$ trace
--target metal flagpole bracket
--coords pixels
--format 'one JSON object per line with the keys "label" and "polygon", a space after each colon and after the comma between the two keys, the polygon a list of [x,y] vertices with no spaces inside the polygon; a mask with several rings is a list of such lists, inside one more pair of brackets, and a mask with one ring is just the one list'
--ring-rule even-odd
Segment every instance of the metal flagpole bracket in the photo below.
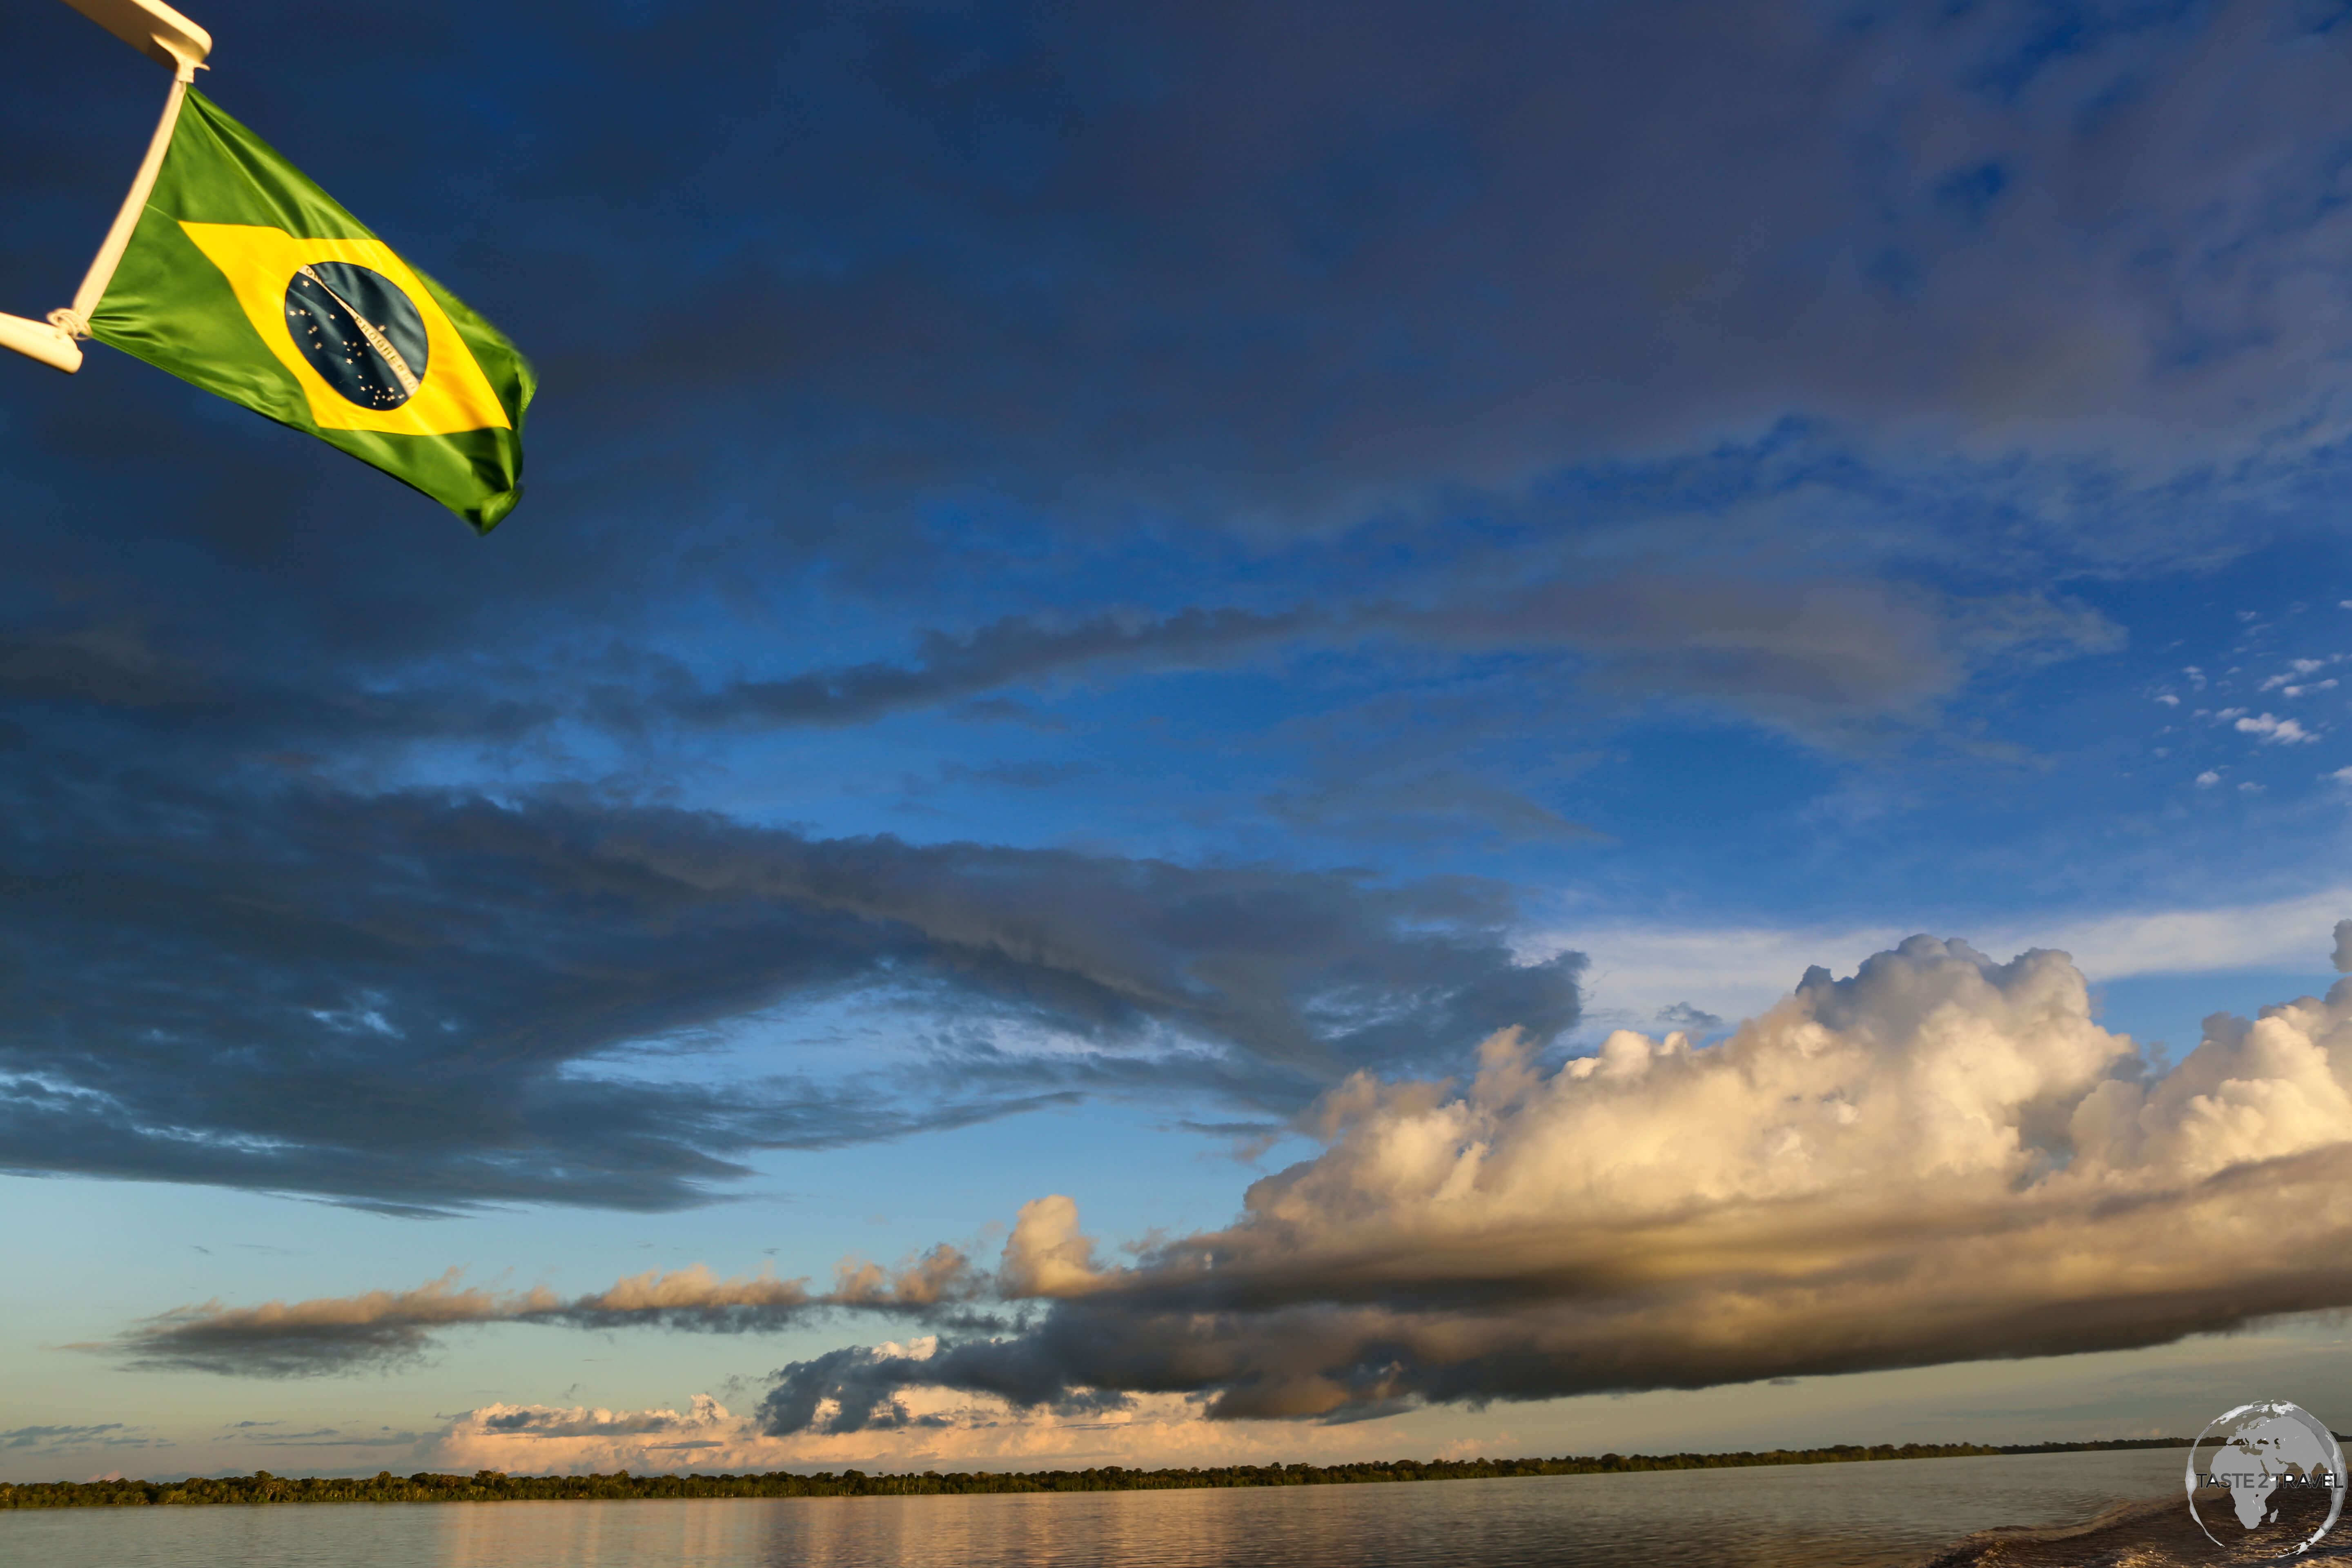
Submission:
{"label": "metal flagpole bracket", "polygon": [[181,80],[192,79],[192,72],[203,63],[212,49],[212,38],[204,28],[160,0],[65,0],[72,7],[125,42],[174,71]]}
{"label": "metal flagpole bracket", "polygon": [[46,323],[0,314],[0,345],[72,374],[83,359],[78,340],[88,337],[89,319],[110,282],[142,212],[168,149],[189,84],[211,50],[212,39],[205,30],[160,0],[66,0],[73,8],[172,70],[174,79],[153,136],[130,190],[69,307],[51,311]]}
{"label": "metal flagpole bracket", "polygon": [[0,313],[0,345],[70,374],[79,369],[83,355],[75,335],[56,325]]}

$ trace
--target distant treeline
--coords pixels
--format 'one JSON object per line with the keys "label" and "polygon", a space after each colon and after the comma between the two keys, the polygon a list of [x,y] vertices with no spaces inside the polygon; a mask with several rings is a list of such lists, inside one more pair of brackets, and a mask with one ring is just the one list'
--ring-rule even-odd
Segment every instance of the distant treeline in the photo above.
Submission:
{"label": "distant treeline", "polygon": [[1372,1461],[1327,1466],[1303,1464],[1140,1470],[1114,1466],[1079,1470],[868,1475],[859,1471],[741,1475],[629,1474],[521,1477],[485,1469],[469,1476],[422,1472],[403,1478],[383,1471],[372,1478],[283,1478],[268,1473],[165,1482],[133,1480],[0,1484],[0,1509],[169,1505],[954,1495],[1359,1484],[1977,1457],[2188,1447],[2187,1438],[2156,1438],[1997,1446],[1969,1444],[1852,1446],[1737,1453],[1573,1457],[1552,1458]]}

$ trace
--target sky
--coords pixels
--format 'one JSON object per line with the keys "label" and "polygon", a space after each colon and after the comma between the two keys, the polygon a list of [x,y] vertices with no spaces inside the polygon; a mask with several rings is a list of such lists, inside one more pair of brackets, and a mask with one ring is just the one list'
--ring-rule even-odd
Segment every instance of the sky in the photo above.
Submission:
{"label": "sky", "polygon": [[[337,452],[97,345],[74,378],[13,358],[0,376],[0,1479],[207,1473],[1026,1468],[2178,1435],[2263,1396],[2352,1418],[2352,5],[2294,3],[971,4],[209,2],[207,93],[518,342],[539,369],[521,505],[488,536]],[[35,318],[69,298],[146,142],[165,76],[61,5],[32,4],[0,60],[0,309]]]}

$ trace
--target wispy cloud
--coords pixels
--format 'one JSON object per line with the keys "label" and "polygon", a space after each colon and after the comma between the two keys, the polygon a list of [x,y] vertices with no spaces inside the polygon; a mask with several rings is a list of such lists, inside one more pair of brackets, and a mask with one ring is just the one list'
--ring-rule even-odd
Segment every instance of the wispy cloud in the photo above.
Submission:
{"label": "wispy cloud", "polygon": [[961,637],[935,633],[925,636],[911,664],[876,662],[810,671],[783,678],[742,679],[709,691],[677,696],[664,704],[669,713],[703,725],[849,724],[868,721],[886,713],[991,692],[1006,686],[1112,663],[1165,668],[1221,663],[1314,626],[1320,618],[1304,610],[1271,615],[1232,609],[1190,609],[1161,617],[1101,615],[1060,626],[1028,618],[1005,618]]}
{"label": "wispy cloud", "polygon": [[22,1450],[36,1454],[64,1454],[107,1447],[135,1447],[158,1446],[162,1439],[142,1434],[140,1430],[120,1422],[91,1425],[30,1426],[0,1431],[0,1452]]}
{"label": "wispy cloud", "polygon": [[[1535,952],[1556,946],[1587,953],[1587,1015],[1595,1020],[1633,1025],[1647,1022],[1662,1007],[1686,1000],[1713,1014],[1735,1018],[1764,1012],[1790,993],[1790,980],[1827,955],[1892,945],[1906,933],[1893,927],[1648,925],[1570,925],[1542,931],[1530,942]],[[2191,974],[2228,970],[2300,971],[2311,966],[2313,931],[2325,929],[2352,903],[2352,883],[2263,902],[2151,908],[1997,926],[1978,938],[1986,950],[2016,952],[2038,946],[2065,952],[2094,984],[2148,974]]]}
{"label": "wispy cloud", "polygon": [[1923,721],[1979,670],[2005,660],[2033,661],[2113,650],[2124,640],[2121,629],[2095,610],[2023,595],[1969,601],[1874,579],[1810,576],[1796,581],[1698,572],[1599,574],[1509,591],[1481,602],[1399,618],[1414,634],[1473,647],[1573,648],[1592,661],[1591,680],[1602,689],[1719,706],[1819,741],[1839,743],[1887,722]]}

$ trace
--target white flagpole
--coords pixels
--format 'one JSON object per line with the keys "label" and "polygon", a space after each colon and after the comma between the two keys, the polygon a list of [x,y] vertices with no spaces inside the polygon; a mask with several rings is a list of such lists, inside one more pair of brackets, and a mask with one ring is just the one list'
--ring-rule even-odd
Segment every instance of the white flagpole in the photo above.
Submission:
{"label": "white flagpole", "polygon": [[50,313],[51,323],[76,337],[87,336],[88,319],[109,286],[149,197],[169,147],[194,68],[184,67],[173,81],[154,133],[128,195],[68,309]]}
{"label": "white flagpole", "polygon": [[66,0],[75,9],[173,71],[174,79],[154,134],[129,193],[69,307],[51,312],[46,323],[0,313],[0,348],[10,349],[70,374],[79,370],[83,356],[77,340],[87,336],[88,316],[101,299],[128,245],[167,152],[188,86],[213,47],[209,33],[160,0]]}

